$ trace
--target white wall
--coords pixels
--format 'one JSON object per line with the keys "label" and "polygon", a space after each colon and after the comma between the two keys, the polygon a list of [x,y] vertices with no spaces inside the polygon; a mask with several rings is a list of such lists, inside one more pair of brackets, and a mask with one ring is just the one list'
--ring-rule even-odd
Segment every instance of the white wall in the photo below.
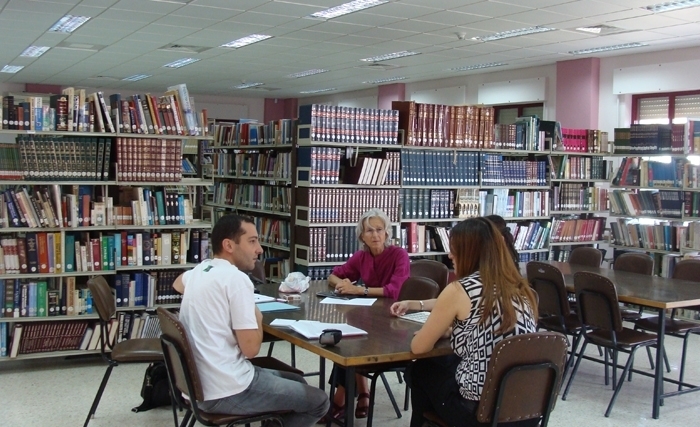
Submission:
{"label": "white wall", "polygon": [[298,105],[319,104],[323,104],[349,106],[367,108],[377,108],[378,100],[378,89],[376,86],[371,88],[362,90],[329,94],[325,95],[321,94],[316,96],[305,97],[299,99]]}

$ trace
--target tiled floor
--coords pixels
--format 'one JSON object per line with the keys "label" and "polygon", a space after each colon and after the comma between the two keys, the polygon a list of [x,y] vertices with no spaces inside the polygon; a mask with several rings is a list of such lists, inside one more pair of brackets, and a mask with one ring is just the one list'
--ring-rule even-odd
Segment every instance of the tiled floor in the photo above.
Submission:
{"label": "tiled floor", "polygon": [[[26,362],[0,362],[0,395],[2,402],[0,413],[0,425],[17,427],[32,426],[74,427],[82,424],[106,367],[98,360],[49,360]],[[699,425],[700,415],[699,394],[693,394],[667,399],[661,410],[660,420],[651,419],[652,380],[638,375],[624,385],[609,419],[602,416],[613,391],[604,386],[602,365],[583,361],[567,401],[558,400],[549,425],[553,427],[664,426],[690,427]],[[161,408],[142,413],[132,413],[131,408],[141,403],[139,394],[145,368],[144,365],[126,365],[115,368],[95,417],[90,427],[173,426],[172,414],[168,408]],[[403,412],[402,419],[397,419],[380,384],[374,426],[407,426],[411,411]],[[689,350],[690,359],[686,378],[691,382],[700,383],[700,362],[697,357],[700,344],[698,337],[692,336]],[[673,370],[677,377],[681,345],[680,339],[668,338],[667,347]],[[298,367],[309,371],[317,369],[318,357],[298,349],[297,354]],[[396,375],[387,375],[397,398],[402,401],[405,388],[397,383]],[[283,360],[289,359],[288,345],[277,342],[274,355]],[[642,353],[637,359],[637,367],[648,369],[646,355]],[[365,420],[356,420],[356,426],[365,426]],[[317,384],[317,376],[308,380]]]}

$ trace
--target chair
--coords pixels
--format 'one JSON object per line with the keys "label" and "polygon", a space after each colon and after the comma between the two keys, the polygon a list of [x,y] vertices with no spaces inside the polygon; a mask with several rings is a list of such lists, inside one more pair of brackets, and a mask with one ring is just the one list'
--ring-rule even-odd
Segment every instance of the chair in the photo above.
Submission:
{"label": "chair", "polygon": [[592,267],[600,267],[602,262],[603,256],[600,250],[596,248],[590,247],[576,247],[571,253],[568,262],[572,264],[578,264],[587,266]]}
{"label": "chair", "polygon": [[264,262],[256,259],[255,266],[252,271],[248,272],[249,277],[250,277],[254,284],[254,285],[263,284],[267,283],[267,280],[265,271]]}
{"label": "chair", "polygon": [[[608,418],[625,378],[631,367],[636,349],[656,344],[656,337],[651,334],[623,327],[616,289],[613,283],[607,278],[598,274],[589,272],[576,272],[574,276],[574,286],[579,308],[579,318],[583,326],[582,333],[584,338],[584,342],[579,354],[561,400],[566,400],[571,385],[589,343],[603,347],[612,351],[613,381],[614,392],[605,414]],[[630,353],[619,379],[617,375],[617,369],[618,355],[620,351]],[[605,368],[607,380],[607,363]]]}
{"label": "chair", "polygon": [[[381,379],[385,387],[398,418],[402,416],[385,375],[386,372],[397,372],[397,376],[404,372],[407,365],[405,362],[393,363],[389,362],[358,369],[358,373],[370,379],[370,389],[369,406],[367,420],[367,426],[372,427],[373,412],[376,393],[376,387],[377,379]],[[439,294],[441,290],[435,281],[426,277],[409,277],[403,284],[398,297],[398,301],[409,300],[426,300],[436,298]],[[410,390],[407,383],[405,395],[404,410],[408,410],[410,394]]]}
{"label": "chair", "polygon": [[[644,253],[633,252],[629,252],[619,255],[615,260],[613,266],[613,270],[641,274],[651,276],[653,272],[654,262],[652,257]],[[642,310],[640,306],[638,311],[621,308],[621,314],[624,321],[634,321],[640,319]]]}
{"label": "chair", "polygon": [[[181,323],[174,314],[159,306],[157,310],[162,332],[160,340],[167,369],[174,409],[177,406],[186,409],[186,413],[179,427],[192,426],[197,422],[207,426],[231,426],[244,425],[254,422],[268,420],[275,420],[279,426],[283,426],[281,415],[289,412],[283,411],[251,415],[235,415],[207,413],[198,407],[198,403],[204,400],[202,387],[191,346],[186,331]],[[293,371],[299,372],[274,359],[266,358],[257,365],[273,369],[286,368]],[[183,398],[183,393],[190,397],[189,401]]]}
{"label": "chair", "polygon": [[[681,390],[684,377],[686,360],[688,339],[691,333],[700,333],[700,324],[693,322],[686,321],[674,318],[677,310],[673,309],[670,318],[666,318],[665,327],[665,334],[683,339],[683,344],[679,377],[679,385],[678,390]],[[696,259],[687,259],[677,263],[673,272],[673,279],[685,280],[700,283],[700,260]],[[641,329],[646,331],[657,332],[658,328],[659,317],[655,316],[638,320],[635,323],[635,329]],[[700,306],[688,308],[691,310],[700,311]],[[667,361],[667,371],[670,371]],[[664,357],[666,353],[664,349]]]}
{"label": "chair", "polygon": [[449,268],[444,264],[434,260],[422,259],[424,260],[417,260],[410,263],[410,277],[424,277],[432,279],[438,284],[440,292],[448,285]]}
{"label": "chair", "polygon": [[[488,365],[484,386],[476,413],[477,421],[494,427],[501,423],[520,421],[539,418],[541,427],[547,427],[550,414],[554,407],[560,384],[563,379],[562,369],[566,362],[567,340],[562,334],[554,332],[539,332],[509,337],[499,342],[495,347]],[[425,413],[424,418],[437,425],[448,427],[435,413]]]}
{"label": "chair", "polygon": [[91,418],[93,418],[113,368],[119,364],[132,363],[153,363],[163,361],[163,354],[159,339],[131,339],[114,344],[108,341],[109,337],[109,324],[116,311],[116,300],[107,281],[101,276],[96,276],[88,280],[88,286],[93,299],[93,305],[99,317],[100,331],[100,350],[102,358],[108,365],[84,424],[87,427]]}
{"label": "chair", "polygon": [[526,267],[528,281],[539,296],[538,307],[539,317],[538,328],[556,332],[571,336],[573,340],[570,358],[564,369],[563,377],[566,377],[567,370],[573,363],[578,346],[580,342],[582,326],[577,314],[571,310],[568,299],[568,295],[563,274],[557,267],[542,262],[530,261]]}

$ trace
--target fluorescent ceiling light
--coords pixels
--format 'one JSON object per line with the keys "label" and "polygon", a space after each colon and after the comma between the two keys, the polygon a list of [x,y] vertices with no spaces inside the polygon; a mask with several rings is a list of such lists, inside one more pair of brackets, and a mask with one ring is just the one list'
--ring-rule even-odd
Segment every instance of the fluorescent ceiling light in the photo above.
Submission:
{"label": "fluorescent ceiling light", "polygon": [[568,52],[574,55],[581,55],[593,53],[605,52],[624,49],[642,47],[649,45],[645,43],[640,43],[634,42],[636,43],[629,43],[617,45],[595,48],[585,49]]}
{"label": "fluorescent ceiling light", "polygon": [[363,83],[368,84],[378,84],[402,80],[406,79],[408,77],[390,77],[392,78],[387,78],[376,80],[363,82]]}
{"label": "fluorescent ceiling light", "polygon": [[20,71],[20,70],[24,68],[24,66],[17,66],[5,65],[0,71],[0,72],[7,73],[16,73]]}
{"label": "fluorescent ceiling light", "polygon": [[324,69],[313,69],[305,71],[290,74],[285,77],[289,78],[299,78],[317,74],[328,72],[330,70]]}
{"label": "fluorescent ceiling light", "polygon": [[263,85],[264,83],[257,82],[255,83],[244,83],[234,86],[235,89],[244,89],[251,88]]}
{"label": "fluorescent ceiling light", "polygon": [[466,71],[478,69],[488,68],[509,65],[506,63],[499,62],[497,63],[487,63],[467,66],[452,68],[449,69],[449,71]]}
{"label": "fluorescent ceiling light", "polygon": [[578,27],[580,28],[576,28],[576,30],[584,32],[596,34],[600,34],[602,30],[602,28],[600,27]]}
{"label": "fluorescent ceiling light", "polygon": [[82,16],[65,15],[51,27],[48,30],[52,32],[71,33],[74,31],[90,19],[90,17]]}
{"label": "fluorescent ceiling light", "polygon": [[271,38],[273,36],[267,35],[253,34],[230,42],[225,44],[221,45],[221,47],[235,48],[239,48]]}
{"label": "fluorescent ceiling light", "polygon": [[507,31],[496,33],[492,35],[480,37],[472,37],[472,40],[484,41],[485,42],[492,41],[521,36],[534,34],[539,33],[552,31],[556,30],[555,28],[543,27],[536,26],[534,27],[530,27]]}
{"label": "fluorescent ceiling light", "polygon": [[370,62],[377,62],[394,59],[421,54],[417,52],[405,51],[398,52],[387,54],[361,59],[361,61]]}
{"label": "fluorescent ceiling light", "polygon": [[673,1],[656,4],[644,7],[646,9],[652,12],[657,13],[667,12],[669,11],[687,8],[693,7],[700,6],[700,0],[679,0],[677,1]]}
{"label": "fluorescent ceiling light", "polygon": [[302,94],[311,94],[324,92],[333,91],[337,89],[335,88],[325,88],[327,89],[308,90],[299,92]]}
{"label": "fluorescent ceiling light", "polygon": [[31,46],[26,49],[19,55],[22,57],[38,57],[50,49],[50,47],[46,46]]}
{"label": "fluorescent ceiling light", "polygon": [[151,75],[137,74],[138,75],[134,75],[121,79],[124,81],[137,81],[151,77]]}
{"label": "fluorescent ceiling light", "polygon": [[179,68],[196,62],[200,60],[201,59],[189,58],[184,58],[180,59],[164,65],[164,67],[175,68]]}
{"label": "fluorescent ceiling light", "polygon": [[369,8],[383,4],[388,2],[388,0],[356,0],[327,9],[323,11],[314,13],[310,15],[313,18],[330,19]]}

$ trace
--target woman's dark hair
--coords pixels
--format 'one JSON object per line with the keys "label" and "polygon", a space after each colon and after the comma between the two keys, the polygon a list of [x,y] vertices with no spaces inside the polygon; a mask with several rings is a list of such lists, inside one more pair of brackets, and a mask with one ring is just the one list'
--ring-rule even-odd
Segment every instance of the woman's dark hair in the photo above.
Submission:
{"label": "woman's dark hair", "polygon": [[493,223],[500,232],[505,240],[508,250],[512,256],[514,261],[517,267],[519,264],[519,255],[514,245],[514,237],[509,229],[506,224],[504,218],[498,215],[490,215],[485,217],[487,219]]}
{"label": "woman's dark hair", "polygon": [[245,222],[254,224],[254,220],[250,217],[233,214],[228,214],[221,217],[214,226],[211,235],[211,242],[214,256],[220,254],[223,248],[223,240],[230,239],[239,244],[239,239],[245,232],[241,226]]}
{"label": "woman's dark hair", "polygon": [[517,267],[513,262],[507,246],[503,239],[499,238],[500,232],[492,222],[482,217],[476,217],[462,221],[452,228],[450,234],[450,250],[455,267],[455,271],[458,277],[465,277],[479,271],[484,290],[483,307],[480,323],[485,322],[497,304],[501,306],[503,317],[499,330],[503,333],[512,330],[517,320],[515,309],[511,303],[506,303],[515,299],[523,302],[527,300],[534,313],[534,318],[537,318],[537,306],[534,294],[526,279],[522,277]]}

